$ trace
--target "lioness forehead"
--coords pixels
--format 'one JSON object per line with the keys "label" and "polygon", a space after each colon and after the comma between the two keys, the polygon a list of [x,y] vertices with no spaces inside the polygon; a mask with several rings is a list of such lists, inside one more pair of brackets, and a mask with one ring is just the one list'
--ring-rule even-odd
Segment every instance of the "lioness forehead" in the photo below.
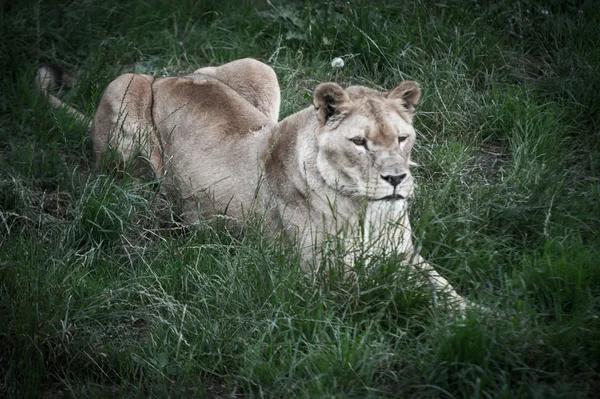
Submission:
{"label": "lioness forehead", "polygon": [[356,107],[352,113],[364,120],[363,132],[364,136],[377,146],[388,147],[395,145],[399,136],[402,135],[410,134],[410,124],[404,119],[396,106],[392,105],[382,95],[378,98],[375,96],[370,96],[357,101]]}

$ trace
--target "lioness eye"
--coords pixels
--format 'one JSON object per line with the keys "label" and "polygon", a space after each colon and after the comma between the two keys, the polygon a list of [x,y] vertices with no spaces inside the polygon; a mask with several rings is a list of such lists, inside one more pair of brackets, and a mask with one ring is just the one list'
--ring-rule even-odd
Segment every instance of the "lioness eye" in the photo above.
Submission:
{"label": "lioness eye", "polygon": [[366,139],[363,137],[358,136],[356,137],[350,138],[349,140],[358,146],[362,146],[366,147]]}
{"label": "lioness eye", "polygon": [[407,138],[407,136],[401,136],[399,137],[398,138],[398,142],[400,143],[404,142]]}

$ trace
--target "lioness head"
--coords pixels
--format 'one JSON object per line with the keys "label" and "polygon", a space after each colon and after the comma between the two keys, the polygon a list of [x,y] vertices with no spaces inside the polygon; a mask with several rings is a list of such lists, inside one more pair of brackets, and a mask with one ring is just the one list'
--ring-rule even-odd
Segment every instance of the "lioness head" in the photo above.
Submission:
{"label": "lioness head", "polygon": [[412,192],[413,180],[409,168],[410,155],[415,139],[415,133],[412,123],[414,108],[421,96],[420,86],[414,81],[405,81],[389,92],[380,92],[363,87],[350,87],[346,90],[334,83],[325,83],[318,86],[313,94],[313,101],[319,124],[317,164],[319,172],[329,186],[348,196],[365,198],[370,201],[397,200],[405,199]]}

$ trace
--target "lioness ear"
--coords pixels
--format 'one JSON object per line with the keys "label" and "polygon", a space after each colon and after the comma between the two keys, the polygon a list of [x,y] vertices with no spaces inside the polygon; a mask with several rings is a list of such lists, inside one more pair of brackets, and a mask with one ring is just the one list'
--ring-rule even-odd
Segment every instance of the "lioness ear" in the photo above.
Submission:
{"label": "lioness ear", "polygon": [[317,117],[321,124],[323,125],[330,121],[334,121],[346,115],[350,110],[352,101],[344,89],[335,83],[323,83],[316,88],[313,95],[313,104],[317,113]]}
{"label": "lioness ear", "polygon": [[412,113],[414,112],[414,108],[419,101],[421,96],[421,91],[420,86],[417,82],[411,81],[403,81],[395,88],[388,93],[387,98],[401,100],[405,108]]}

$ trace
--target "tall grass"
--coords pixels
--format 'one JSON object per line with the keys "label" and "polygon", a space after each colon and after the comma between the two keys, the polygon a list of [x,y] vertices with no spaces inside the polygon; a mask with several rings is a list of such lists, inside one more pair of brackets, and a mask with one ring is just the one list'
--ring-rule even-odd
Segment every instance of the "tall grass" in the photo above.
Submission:
{"label": "tall grass", "polygon": [[[407,2],[363,1],[300,2],[134,1],[35,2],[3,3],[0,18],[2,78],[0,90],[0,396],[149,397],[295,396],[313,397],[594,397],[600,388],[600,150],[599,146],[600,84],[599,12],[594,1]],[[402,79],[419,80],[425,93],[416,120],[418,135],[415,156],[418,186],[411,210],[416,245],[464,296],[491,309],[487,314],[475,311],[456,321],[432,301],[428,287],[392,275],[399,261],[393,257],[379,259],[353,281],[342,280],[332,268],[329,278],[312,284],[299,269],[298,251],[286,241],[264,239],[260,225],[232,227],[215,219],[193,228],[181,225],[175,210],[160,196],[160,181],[135,182],[108,169],[95,172],[87,128],[60,110],[51,109],[33,86],[38,66],[53,61],[74,72],[78,81],[72,90],[59,93],[64,100],[91,117],[106,85],[120,73],[130,71],[161,75],[183,73],[243,57],[255,57],[275,68],[282,87],[282,117],[309,105],[312,88],[326,80],[388,89]],[[347,63],[343,70],[331,70],[330,60],[341,55]]]}

